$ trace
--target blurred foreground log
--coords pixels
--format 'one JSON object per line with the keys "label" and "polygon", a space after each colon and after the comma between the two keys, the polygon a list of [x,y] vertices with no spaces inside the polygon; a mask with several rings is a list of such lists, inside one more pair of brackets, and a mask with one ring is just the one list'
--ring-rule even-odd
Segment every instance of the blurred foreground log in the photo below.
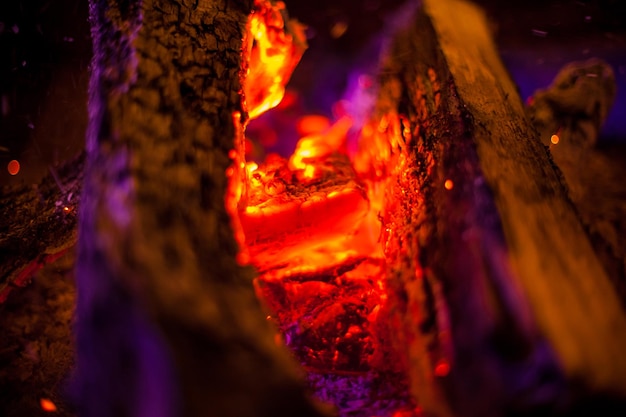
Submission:
{"label": "blurred foreground log", "polygon": [[427,412],[440,416],[560,415],[574,413],[601,414],[616,405],[623,414],[626,381],[626,320],[619,298],[593,248],[565,189],[562,178],[527,118],[516,89],[499,58],[480,9],[460,0],[428,0],[394,41],[383,69],[378,114],[398,112],[409,120],[404,126],[408,169],[398,174],[392,192],[401,202],[389,215],[390,239],[390,282],[398,330],[397,347],[405,356],[415,396]]}
{"label": "blurred foreground log", "polygon": [[77,317],[77,368],[76,380],[79,414],[83,416],[290,416],[316,416],[320,413],[307,397],[298,370],[284,346],[276,345],[273,332],[252,289],[252,269],[240,267],[235,259],[238,250],[225,205],[227,186],[226,170],[232,163],[229,154],[235,142],[234,111],[243,112],[240,94],[242,40],[252,1],[186,0],[154,0],[138,1],[92,0],[90,4],[94,55],[89,107],[90,121],[87,142],[87,160],[81,208],[76,275],[78,288]]}

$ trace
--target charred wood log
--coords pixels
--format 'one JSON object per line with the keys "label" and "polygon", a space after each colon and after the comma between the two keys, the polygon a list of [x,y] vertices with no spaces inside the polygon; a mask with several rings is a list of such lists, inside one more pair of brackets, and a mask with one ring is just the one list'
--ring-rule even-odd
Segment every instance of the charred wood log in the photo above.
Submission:
{"label": "charred wood log", "polygon": [[83,172],[84,155],[82,154],[58,167],[50,167],[50,173],[38,184],[30,186],[3,186],[0,201],[0,303],[4,302],[12,288],[24,286],[31,279],[33,274],[45,264],[57,258],[65,251],[73,247],[76,241],[76,224]]}
{"label": "charred wood log", "polygon": [[78,282],[77,327],[77,382],[80,415],[91,416],[148,415],[153,416],[316,416],[321,414],[306,396],[297,368],[285,349],[275,343],[273,329],[268,324],[252,288],[252,269],[239,266],[235,259],[238,251],[224,200],[227,190],[226,172],[235,136],[233,112],[243,112],[240,94],[242,41],[251,1],[171,0],[122,1],[93,0],[90,4],[94,53],[85,181],[81,211],[76,273]]}
{"label": "charred wood log", "polygon": [[406,167],[397,173],[391,193],[399,201],[387,214],[391,298],[394,302],[399,351],[404,353],[416,400],[430,413],[441,416],[530,415],[540,412],[552,415],[575,411],[599,398],[615,395],[624,410],[626,363],[621,353],[626,347],[626,320],[616,292],[591,245],[558,172],[526,116],[519,96],[495,50],[482,12],[464,1],[426,1],[392,46],[382,72],[378,114],[398,113],[405,118],[403,140],[395,150],[406,155]]}

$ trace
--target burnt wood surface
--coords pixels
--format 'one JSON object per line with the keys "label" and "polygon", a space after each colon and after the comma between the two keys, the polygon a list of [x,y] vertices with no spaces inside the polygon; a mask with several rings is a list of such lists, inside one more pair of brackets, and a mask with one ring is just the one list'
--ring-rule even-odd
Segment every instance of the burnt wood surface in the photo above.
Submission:
{"label": "burnt wood surface", "polygon": [[500,60],[481,11],[467,2],[455,0],[428,0],[393,43],[381,72],[381,94],[377,111],[381,114],[397,111],[408,118],[405,135],[408,171],[398,174],[391,192],[402,201],[388,216],[392,245],[399,249],[389,254],[391,297],[399,330],[397,344],[399,351],[404,352],[415,396],[427,412],[441,416],[602,414],[615,406],[623,414],[626,388],[626,319],[615,289],[597,257],[566,190],[563,179],[529,121],[515,87]]}
{"label": "burnt wood surface", "polygon": [[149,415],[154,416],[316,416],[321,414],[306,396],[297,366],[284,347],[275,343],[274,333],[252,289],[253,269],[239,266],[235,259],[238,250],[225,205],[227,186],[226,170],[232,163],[228,155],[235,143],[234,111],[242,112],[241,85],[241,50],[246,21],[252,6],[251,1],[173,0],[122,1],[94,0],[90,2],[94,56],[90,90],[86,169],[80,217],[76,273],[78,290],[77,313],[77,366],[76,381],[79,415],[87,416]]}

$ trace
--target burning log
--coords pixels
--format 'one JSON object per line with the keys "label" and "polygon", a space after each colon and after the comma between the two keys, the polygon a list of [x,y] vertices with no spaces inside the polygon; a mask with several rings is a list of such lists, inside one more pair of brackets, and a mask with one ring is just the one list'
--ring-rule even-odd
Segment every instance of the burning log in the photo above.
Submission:
{"label": "burning log", "polygon": [[[435,415],[474,416],[535,413],[541,410],[558,414],[579,406],[583,402],[612,395],[624,399],[626,364],[620,353],[626,346],[624,311],[614,289],[596,256],[556,170],[525,115],[523,106],[490,38],[482,12],[464,1],[427,1],[403,34],[395,42],[384,67],[378,111],[380,115],[405,114],[398,123],[399,139],[387,142],[398,155],[386,217],[390,296],[394,300],[399,350],[404,352],[413,392],[422,406]],[[375,134],[364,144],[364,149],[382,146]]]}

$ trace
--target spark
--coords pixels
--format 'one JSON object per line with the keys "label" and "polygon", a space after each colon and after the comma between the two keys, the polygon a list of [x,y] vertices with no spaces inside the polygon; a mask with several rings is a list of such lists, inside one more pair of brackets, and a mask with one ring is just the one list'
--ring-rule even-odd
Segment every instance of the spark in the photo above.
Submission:
{"label": "spark", "polygon": [[558,135],[555,134],[551,136],[551,143],[555,145],[559,143],[560,139]]}
{"label": "spark", "polygon": [[454,188],[454,184],[452,180],[448,179],[444,182],[444,188],[447,190],[452,190]]}
{"label": "spark", "polygon": [[44,398],[40,398],[40,403],[41,409],[47,412],[56,412],[57,408],[54,402],[53,403],[50,399]]}
{"label": "spark", "polygon": [[331,36],[336,39],[337,39],[344,35],[346,32],[348,28],[348,24],[346,22],[340,21],[335,23],[332,27],[330,31]]}
{"label": "spark", "polygon": [[18,174],[20,170],[20,165],[19,161],[15,160],[12,160],[8,163],[7,168],[7,169],[10,175],[14,175],[13,176]]}
{"label": "spark", "polygon": [[443,377],[448,375],[450,371],[450,364],[446,361],[442,359],[437,363],[434,370],[434,374],[439,377]]}

